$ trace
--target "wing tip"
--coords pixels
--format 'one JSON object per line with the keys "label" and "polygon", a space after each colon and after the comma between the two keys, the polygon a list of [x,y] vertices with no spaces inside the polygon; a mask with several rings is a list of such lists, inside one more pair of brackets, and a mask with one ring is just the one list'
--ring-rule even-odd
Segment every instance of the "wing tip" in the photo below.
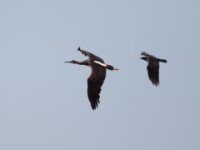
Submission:
{"label": "wing tip", "polygon": [[97,109],[98,108],[99,100],[97,102],[93,103],[91,103],[91,107],[93,111]]}
{"label": "wing tip", "polygon": [[154,83],[152,82],[153,85],[157,87],[158,87],[160,83],[158,82],[159,83]]}

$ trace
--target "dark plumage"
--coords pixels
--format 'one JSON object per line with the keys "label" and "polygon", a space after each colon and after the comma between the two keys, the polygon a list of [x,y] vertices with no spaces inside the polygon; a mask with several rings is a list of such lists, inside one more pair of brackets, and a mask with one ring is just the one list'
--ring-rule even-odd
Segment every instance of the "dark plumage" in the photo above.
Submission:
{"label": "dark plumage", "polygon": [[159,62],[167,63],[167,60],[163,59],[157,58],[156,57],[145,52],[142,52],[141,55],[145,56],[140,58],[148,62],[147,69],[149,78],[151,81],[153,85],[158,86],[159,84]]}
{"label": "dark plumage", "polygon": [[113,66],[105,64],[102,58],[99,57],[91,53],[84,50],[81,50],[79,46],[78,51],[79,51],[86,56],[88,56],[88,59],[81,62],[76,61],[74,60],[70,61],[66,61],[65,63],[69,63],[83,65],[90,66],[92,71],[90,76],[89,77],[87,81],[88,85],[87,94],[88,92],[88,98],[91,104],[91,106],[93,110],[97,108],[100,101],[99,102],[100,96],[101,88],[104,82],[106,75],[106,69],[113,70],[118,70],[118,69],[113,67]]}

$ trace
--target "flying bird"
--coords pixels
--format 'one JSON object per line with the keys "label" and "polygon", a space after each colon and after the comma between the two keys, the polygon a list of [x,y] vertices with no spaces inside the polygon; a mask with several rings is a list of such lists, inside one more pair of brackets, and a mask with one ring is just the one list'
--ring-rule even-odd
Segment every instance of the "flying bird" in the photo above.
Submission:
{"label": "flying bird", "polygon": [[167,63],[167,60],[158,58],[145,52],[142,52],[141,55],[145,56],[140,58],[148,62],[147,69],[149,78],[151,81],[153,85],[158,86],[159,84],[159,62]]}
{"label": "flying bird", "polygon": [[120,70],[110,65],[104,63],[103,59],[91,53],[84,50],[82,50],[79,46],[78,51],[79,51],[83,54],[89,58],[83,61],[79,61],[73,60],[69,61],[65,61],[65,63],[68,63],[82,65],[89,66],[91,69],[91,74],[88,78],[87,80],[88,88],[87,90],[88,98],[90,102],[92,109],[94,110],[98,107],[100,96],[101,88],[104,82],[106,75],[106,69],[113,70]]}

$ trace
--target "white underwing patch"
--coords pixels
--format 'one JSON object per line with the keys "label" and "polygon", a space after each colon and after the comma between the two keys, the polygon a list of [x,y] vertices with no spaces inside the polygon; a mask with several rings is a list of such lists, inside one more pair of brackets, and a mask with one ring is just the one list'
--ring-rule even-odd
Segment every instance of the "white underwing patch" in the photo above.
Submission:
{"label": "white underwing patch", "polygon": [[98,64],[104,67],[108,66],[107,65],[103,63],[98,61],[94,61],[94,63]]}

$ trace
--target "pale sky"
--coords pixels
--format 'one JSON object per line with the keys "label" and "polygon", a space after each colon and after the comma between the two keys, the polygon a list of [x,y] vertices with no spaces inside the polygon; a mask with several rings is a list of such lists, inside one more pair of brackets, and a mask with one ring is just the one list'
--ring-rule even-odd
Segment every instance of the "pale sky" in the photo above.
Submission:
{"label": "pale sky", "polygon": [[[94,0],[37,0],[23,1],[5,0],[0,2],[0,92],[0,150],[7,150],[128,150],[200,150],[200,94],[199,90],[200,78],[200,64],[199,60],[200,48],[200,1],[196,0],[105,0],[98,1]],[[77,51],[78,46],[104,59],[105,62],[119,68],[119,71],[107,71],[107,76],[101,91],[100,105],[97,110],[92,111],[87,95],[87,79],[90,74],[90,68],[83,66],[64,64],[64,61],[74,59],[83,61],[86,57]],[[147,63],[140,59],[141,50],[168,60],[167,64],[160,64],[160,87],[154,87],[148,79],[146,67]]]}

